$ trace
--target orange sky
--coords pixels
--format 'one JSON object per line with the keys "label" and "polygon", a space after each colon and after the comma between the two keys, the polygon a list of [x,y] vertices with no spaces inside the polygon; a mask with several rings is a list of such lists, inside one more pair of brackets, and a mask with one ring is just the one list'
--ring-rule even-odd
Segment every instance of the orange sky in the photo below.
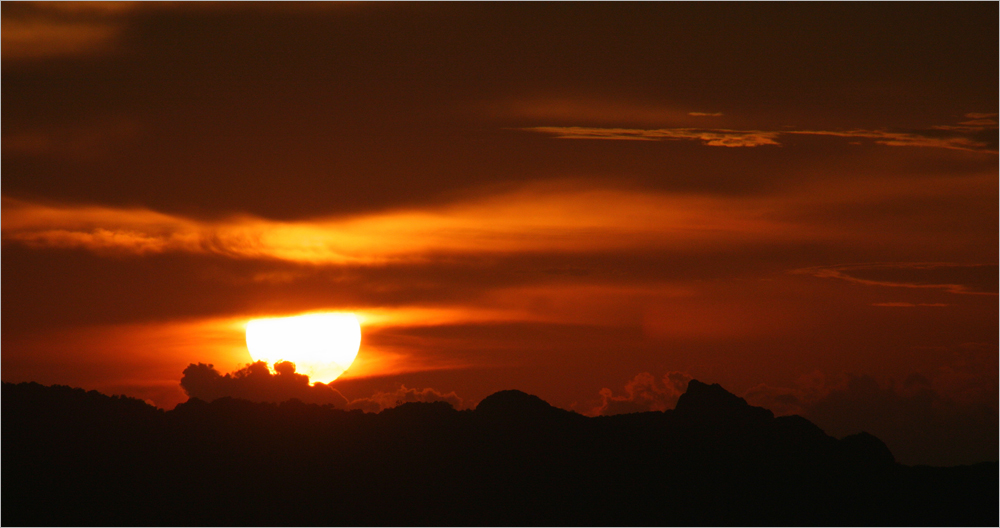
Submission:
{"label": "orange sky", "polygon": [[905,462],[954,463],[996,458],[998,369],[997,5],[989,4],[875,5],[557,4],[3,4],[2,380],[65,384],[141,397],[168,409],[187,398],[179,384],[185,366],[203,361],[226,373],[249,363],[242,326],[253,317],[351,310],[362,319],[362,346],[354,366],[332,385],[351,400],[413,389],[455,394],[466,407],[497,390],[517,388],[581,413],[670,408],[680,379],[714,382],[778,413],[802,413],[836,435],[871,429]]}

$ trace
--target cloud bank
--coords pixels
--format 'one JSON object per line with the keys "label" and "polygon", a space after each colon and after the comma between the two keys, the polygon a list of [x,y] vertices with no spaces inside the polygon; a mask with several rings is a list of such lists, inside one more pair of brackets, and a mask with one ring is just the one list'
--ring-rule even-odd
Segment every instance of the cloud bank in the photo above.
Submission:
{"label": "cloud bank", "polygon": [[184,391],[191,397],[209,401],[224,397],[229,397],[258,402],[280,402],[295,398],[305,402],[344,408],[349,402],[339,391],[319,382],[310,386],[308,376],[296,373],[294,364],[290,362],[276,362],[272,373],[265,362],[258,361],[234,372],[222,375],[210,364],[199,363],[190,365],[184,370],[180,384]]}
{"label": "cloud bank", "polygon": [[132,209],[76,205],[54,206],[3,198],[3,239],[35,248],[81,248],[100,253],[143,255],[170,252],[213,254],[240,259],[272,259],[315,264],[371,264],[428,260],[435,256],[470,254],[563,253],[657,247],[707,247],[754,241],[784,241],[816,239],[816,229],[776,219],[769,203],[708,196],[640,192],[550,184],[431,209],[394,211],[351,217],[320,218],[283,222],[242,215],[218,221],[203,221],[136,208]]}
{"label": "cloud bank", "polygon": [[376,412],[410,402],[446,402],[458,409],[463,408],[465,401],[454,392],[443,393],[431,388],[418,389],[401,386],[396,391],[388,392],[379,391],[369,397],[350,400],[339,391],[327,384],[319,383],[310,384],[308,376],[296,372],[294,364],[288,361],[275,363],[272,371],[264,361],[258,361],[236,371],[223,375],[210,364],[199,363],[190,365],[184,370],[180,385],[189,397],[210,401],[220,398],[228,397],[257,402],[269,402],[278,403],[294,399],[309,403],[332,406],[339,409],[358,409],[367,412]]}
{"label": "cloud bank", "polygon": [[[853,373],[831,376],[819,370],[806,373],[786,385],[764,383],[751,387],[741,394],[749,404],[769,409],[778,416],[799,415],[808,419],[830,434],[838,438],[866,431],[885,441],[900,462],[907,464],[956,465],[996,459],[996,447],[1000,438],[997,425],[997,343],[968,343],[935,351],[947,359],[943,365],[907,373],[896,378]],[[588,415],[608,415],[673,409],[691,377],[688,373],[675,371],[658,378],[647,372],[640,373],[626,384],[624,394],[616,395],[606,387],[599,392],[600,402]]]}
{"label": "cloud bank", "polygon": [[933,387],[941,384],[942,372],[933,379],[914,373],[901,384],[890,380],[880,382],[868,375],[847,375],[844,382],[831,385],[824,384],[822,375],[812,377],[820,384],[801,383],[793,388],[760,385],[750,389],[743,397],[752,404],[769,408],[778,415],[798,414],[804,416],[832,435],[840,437],[864,431],[882,438],[902,463],[922,462],[937,465],[967,464],[996,458],[997,434],[997,407],[983,401],[964,403]]}

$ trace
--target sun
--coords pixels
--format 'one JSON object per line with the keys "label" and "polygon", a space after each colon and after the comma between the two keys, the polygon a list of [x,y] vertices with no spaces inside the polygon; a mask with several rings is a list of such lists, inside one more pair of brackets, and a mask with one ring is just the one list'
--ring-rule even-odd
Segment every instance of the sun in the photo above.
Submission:
{"label": "sun", "polygon": [[246,324],[246,339],[248,351],[254,361],[264,361],[273,366],[277,361],[292,361],[296,366],[296,372],[309,376],[311,382],[329,383],[346,371],[356,358],[360,346],[361,330],[357,317],[351,313],[320,313],[286,317],[254,319]]}

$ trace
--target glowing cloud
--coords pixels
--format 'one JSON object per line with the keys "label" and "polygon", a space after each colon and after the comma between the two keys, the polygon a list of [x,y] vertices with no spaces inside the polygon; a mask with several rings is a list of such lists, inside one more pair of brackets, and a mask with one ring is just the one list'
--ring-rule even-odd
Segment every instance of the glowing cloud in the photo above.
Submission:
{"label": "glowing cloud", "polygon": [[[954,294],[977,295],[997,295],[996,286],[997,266],[992,264],[918,263],[869,263],[814,267],[796,270],[792,273],[812,275],[821,278],[834,278],[864,285],[903,288],[941,290]],[[944,304],[934,303],[914,304],[902,302],[875,303],[874,306],[947,306]],[[874,275],[869,278],[865,274]]]}
{"label": "glowing cloud", "polygon": [[[977,151],[996,153],[996,149],[976,134],[997,130],[997,123],[992,114],[965,114],[973,120],[954,125],[933,126],[928,130],[906,131],[878,130],[782,130],[778,131],[699,128],[669,128],[651,129],[563,126],[547,126],[529,127],[521,130],[551,135],[561,139],[637,140],[641,141],[692,140],[699,141],[708,146],[735,147],[754,147],[768,145],[780,145],[778,138],[784,135],[804,135],[873,140],[875,143],[890,146],[942,148],[954,150]],[[702,117],[723,115],[695,112],[687,114]]]}
{"label": "glowing cloud", "polygon": [[47,206],[3,198],[2,239],[34,247],[83,248],[99,253],[143,254],[169,252],[211,253],[236,258],[274,259],[319,264],[373,264],[404,260],[419,261],[443,255],[548,252],[566,253],[634,248],[705,247],[752,242],[805,240],[823,236],[815,228],[775,219],[771,204],[764,202],[679,194],[652,194],[606,189],[575,189],[549,185],[434,209],[397,211],[347,218],[322,218],[283,222],[239,215],[219,222],[204,222],[142,209],[121,209],[87,206]]}
{"label": "glowing cloud", "polygon": [[526,130],[554,135],[558,138],[569,139],[641,140],[645,141],[666,140],[698,140],[709,146],[738,147],[753,147],[767,145],[779,145],[776,139],[780,132],[772,132],[748,130],[706,129],[682,128],[646,130],[642,129],[579,127],[533,127]]}

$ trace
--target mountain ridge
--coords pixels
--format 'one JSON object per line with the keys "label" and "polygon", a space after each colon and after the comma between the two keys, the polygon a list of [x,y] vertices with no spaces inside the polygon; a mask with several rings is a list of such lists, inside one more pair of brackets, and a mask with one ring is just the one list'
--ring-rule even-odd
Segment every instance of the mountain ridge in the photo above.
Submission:
{"label": "mountain ridge", "polygon": [[193,398],[168,412],[136,399],[59,386],[46,387],[33,383],[3,384],[3,452],[5,481],[3,519],[3,525],[172,524],[341,525],[795,525],[996,524],[997,463],[949,468],[908,467],[896,463],[885,443],[866,433],[835,439],[799,415],[778,417],[716,386],[693,380],[673,410],[590,417],[554,407],[536,396],[515,390],[499,391],[482,400],[474,410],[456,410],[447,402],[410,402],[373,414],[293,401],[259,404],[226,397],[207,402]]}

